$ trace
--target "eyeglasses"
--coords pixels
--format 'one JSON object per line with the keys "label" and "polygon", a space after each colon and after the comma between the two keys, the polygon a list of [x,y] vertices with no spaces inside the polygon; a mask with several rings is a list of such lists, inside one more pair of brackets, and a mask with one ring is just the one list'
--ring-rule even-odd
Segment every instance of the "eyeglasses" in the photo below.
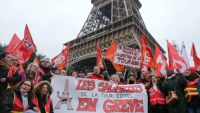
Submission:
{"label": "eyeglasses", "polygon": [[31,87],[31,85],[25,83],[21,84],[28,87]]}
{"label": "eyeglasses", "polygon": [[35,65],[32,65],[33,67],[38,69],[39,67]]}

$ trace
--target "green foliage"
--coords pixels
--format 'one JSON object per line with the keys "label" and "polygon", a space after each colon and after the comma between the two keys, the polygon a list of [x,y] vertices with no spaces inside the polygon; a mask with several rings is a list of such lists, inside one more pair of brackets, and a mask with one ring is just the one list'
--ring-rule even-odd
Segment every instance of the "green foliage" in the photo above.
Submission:
{"label": "green foliage", "polygon": [[45,55],[44,55],[41,53],[37,53],[36,56],[39,61],[44,58],[47,56]]}
{"label": "green foliage", "polygon": [[0,52],[5,51],[8,46],[8,45],[4,43],[3,45],[0,41]]}

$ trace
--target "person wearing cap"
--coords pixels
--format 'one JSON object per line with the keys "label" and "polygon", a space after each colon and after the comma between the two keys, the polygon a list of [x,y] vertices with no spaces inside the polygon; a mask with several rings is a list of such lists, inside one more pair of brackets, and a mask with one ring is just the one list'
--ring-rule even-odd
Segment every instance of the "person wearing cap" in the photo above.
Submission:
{"label": "person wearing cap", "polygon": [[149,86],[147,88],[148,99],[149,109],[149,113],[168,113],[167,110],[166,99],[165,99],[166,97],[165,92],[160,91],[160,86],[158,84],[159,77],[155,75],[152,75],[151,77]]}
{"label": "person wearing cap", "polygon": [[80,70],[78,73],[78,78],[85,78],[85,74],[84,71]]}
{"label": "person wearing cap", "polygon": [[176,69],[177,73],[178,71],[179,76],[178,76],[171,70],[167,70],[166,75],[167,73],[167,80],[163,81],[164,82],[159,81],[158,84],[160,86],[159,90],[167,93],[167,94],[171,91],[175,91],[175,85],[176,87],[176,93],[178,98],[178,102],[177,102],[170,106],[168,106],[169,113],[188,113],[187,104],[185,99],[184,88],[186,86],[187,82],[186,78],[184,77],[182,73],[180,73],[179,69]]}
{"label": "person wearing cap", "polygon": [[187,83],[184,89],[185,96],[186,102],[187,100],[187,105],[189,112],[190,113],[200,113],[200,100],[198,92],[197,87],[199,81],[199,77],[196,73],[196,68],[194,67],[189,67],[186,71],[185,78],[187,79]]}
{"label": "person wearing cap", "polygon": [[61,71],[58,69],[55,70],[55,75],[60,75]]}
{"label": "person wearing cap", "polygon": [[145,90],[147,87],[150,83],[149,79],[147,78],[146,77],[146,72],[147,71],[143,70],[141,72],[141,78],[137,80],[138,85],[139,84],[141,84],[145,85]]}
{"label": "person wearing cap", "polygon": [[61,70],[60,73],[60,75],[62,75],[66,76],[66,70]]}
{"label": "person wearing cap", "polygon": [[93,74],[87,78],[89,79],[93,79],[104,80],[104,78],[99,74],[100,72],[100,68],[97,66],[95,66],[93,72]]}
{"label": "person wearing cap", "polygon": [[127,84],[137,84],[136,80],[135,76],[136,77],[134,73],[128,73],[127,78]]}
{"label": "person wearing cap", "polygon": [[50,69],[50,62],[49,58],[45,58],[41,60],[39,65],[40,67],[39,72],[40,70],[40,74],[43,80],[47,80],[47,81],[51,82],[51,79],[54,74],[54,72],[53,74],[51,70]]}

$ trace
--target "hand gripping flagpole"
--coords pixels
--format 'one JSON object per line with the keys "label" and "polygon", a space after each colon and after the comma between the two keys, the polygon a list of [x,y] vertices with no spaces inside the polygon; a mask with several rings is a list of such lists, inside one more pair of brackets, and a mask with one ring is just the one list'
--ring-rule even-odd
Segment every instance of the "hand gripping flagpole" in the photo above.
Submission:
{"label": "hand gripping flagpole", "polygon": [[104,61],[104,56],[102,59],[103,62],[107,72],[108,72],[106,65]]}

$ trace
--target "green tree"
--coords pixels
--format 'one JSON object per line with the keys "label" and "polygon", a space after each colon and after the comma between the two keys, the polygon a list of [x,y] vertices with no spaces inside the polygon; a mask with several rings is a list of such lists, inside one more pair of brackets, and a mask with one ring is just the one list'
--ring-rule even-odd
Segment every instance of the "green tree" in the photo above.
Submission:
{"label": "green tree", "polygon": [[4,43],[3,45],[0,41],[0,52],[5,51],[8,46],[8,45]]}
{"label": "green tree", "polygon": [[37,53],[36,56],[39,61],[46,57],[46,55],[44,55],[41,53]]}

